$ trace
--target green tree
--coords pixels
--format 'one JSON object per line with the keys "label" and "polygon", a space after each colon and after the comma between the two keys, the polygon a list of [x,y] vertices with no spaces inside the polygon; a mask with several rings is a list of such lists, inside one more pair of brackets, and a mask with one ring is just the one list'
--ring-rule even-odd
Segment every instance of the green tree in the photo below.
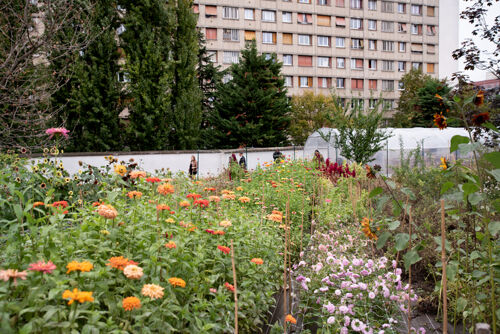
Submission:
{"label": "green tree", "polygon": [[173,29],[175,28],[174,11],[171,4],[161,0],[140,1],[128,0],[120,0],[119,4],[124,12],[123,26],[125,30],[120,36],[126,56],[126,63],[121,74],[127,82],[123,100],[129,101],[128,106],[129,111],[127,131],[127,140],[130,150],[158,150],[167,148],[170,144],[168,138],[173,125],[168,122],[171,112],[173,74],[172,73],[172,43]]}
{"label": "green tree", "polygon": [[291,100],[290,125],[288,131],[294,144],[303,145],[311,133],[323,127],[331,127],[332,125],[327,116],[334,108],[334,100],[332,96],[326,96],[321,94],[316,95],[311,92],[306,92],[300,96],[293,96]]}
{"label": "green tree", "polygon": [[202,118],[202,108],[201,110],[202,94],[199,84],[197,71],[199,48],[198,32],[196,28],[197,20],[197,15],[193,13],[191,0],[177,0],[175,3],[175,28],[173,34],[172,56],[173,58],[173,80],[171,90],[171,97],[172,111],[169,118],[170,122],[169,126],[172,130],[169,133],[169,144],[176,149],[192,149],[197,147],[200,131],[200,126]]}
{"label": "green tree", "polygon": [[[424,86],[417,90],[417,100],[416,107],[418,111],[417,117],[414,120],[415,126],[428,127],[432,127],[434,115],[445,111],[446,109],[441,100],[436,97],[436,95],[443,96],[447,96],[451,89],[447,86],[445,82],[432,78],[425,81]],[[447,125],[453,125],[449,121]]]}
{"label": "green tree", "polygon": [[332,113],[328,114],[328,119],[336,125],[337,132],[330,131],[326,133],[320,132],[321,137],[329,143],[333,135],[335,146],[339,148],[342,155],[349,160],[354,161],[360,164],[365,164],[373,160],[373,156],[382,149],[384,141],[392,135],[385,130],[379,129],[383,121],[384,110],[379,110],[382,102],[380,99],[373,109],[364,110],[360,104],[355,104],[351,107],[350,103],[343,107],[339,98],[333,95],[334,103],[334,108]]}
{"label": "green tree", "polygon": [[240,63],[232,65],[227,72],[232,78],[226,83],[221,85],[219,92],[219,99],[216,103],[216,112],[211,122],[216,128],[214,135],[218,146],[227,148],[243,146],[263,147],[268,146],[278,146],[287,142],[286,132],[289,121],[288,114],[290,110],[290,105],[284,85],[284,80],[280,72],[282,64],[278,62],[275,53],[267,60],[265,55],[257,55],[256,41],[250,41],[242,52]]}
{"label": "green tree", "polygon": [[[73,74],[69,84],[65,87],[55,96],[62,104],[62,110],[59,116],[70,131],[70,141],[65,149],[69,151],[105,151],[121,149],[121,141],[118,104],[119,104],[121,86],[117,79],[119,55],[115,32],[118,27],[118,12],[113,5],[116,1],[108,0],[98,0],[93,4],[92,21],[91,28],[95,37],[81,52],[76,58],[73,67]],[[61,100],[67,99],[67,104]]]}

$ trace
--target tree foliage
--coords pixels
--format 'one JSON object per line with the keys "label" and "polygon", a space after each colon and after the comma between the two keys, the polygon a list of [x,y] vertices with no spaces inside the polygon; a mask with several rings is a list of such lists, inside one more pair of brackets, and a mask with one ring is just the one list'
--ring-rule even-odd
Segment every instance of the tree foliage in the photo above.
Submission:
{"label": "tree foliage", "polygon": [[245,146],[261,147],[270,146],[278,146],[287,142],[286,132],[289,121],[288,115],[290,106],[284,85],[284,80],[280,72],[282,64],[278,62],[275,53],[267,60],[265,55],[258,55],[255,41],[251,41],[242,52],[240,63],[231,65],[227,73],[233,78],[226,83],[221,85],[219,89],[219,101],[216,101],[216,110],[211,122],[215,129],[214,134],[217,147],[226,148]]}

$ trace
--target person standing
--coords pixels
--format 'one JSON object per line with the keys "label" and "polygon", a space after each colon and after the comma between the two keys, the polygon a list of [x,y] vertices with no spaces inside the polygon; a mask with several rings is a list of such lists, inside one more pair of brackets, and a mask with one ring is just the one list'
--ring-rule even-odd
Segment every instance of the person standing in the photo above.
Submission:
{"label": "person standing", "polygon": [[240,152],[239,154],[240,158],[239,163],[240,167],[244,169],[245,170],[247,170],[247,166],[245,157],[244,157],[243,153]]}
{"label": "person standing", "polygon": [[273,154],[273,158],[275,162],[280,162],[278,161],[282,159],[282,153],[278,150],[276,150]]}
{"label": "person standing", "polygon": [[192,155],[189,167],[189,174],[191,179],[193,179],[197,174],[198,169],[197,162],[194,155]]}

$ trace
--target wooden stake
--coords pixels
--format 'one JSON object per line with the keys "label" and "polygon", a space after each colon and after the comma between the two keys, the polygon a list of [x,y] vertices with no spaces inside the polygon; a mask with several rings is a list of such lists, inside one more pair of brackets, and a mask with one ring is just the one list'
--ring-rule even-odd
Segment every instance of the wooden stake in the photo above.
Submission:
{"label": "wooden stake", "polygon": [[[301,232],[300,249],[301,254],[303,250],[303,239],[304,221],[304,201],[305,193],[306,192],[302,191],[302,200],[301,223]],[[305,177],[304,178],[305,180]]]}
{"label": "wooden stake", "polygon": [[[411,282],[412,272],[411,270],[412,268],[410,264],[409,269],[408,296],[409,296],[408,303],[408,316],[407,314],[408,320],[408,334],[411,334]],[[409,211],[409,248],[411,252],[412,246],[412,225],[411,206],[408,211]]]}
{"label": "wooden stake", "polygon": [[233,275],[234,291],[235,311],[235,334],[238,334],[238,307],[237,286],[237,280],[235,267],[234,250],[233,241],[231,238],[231,255],[232,265]]}
{"label": "wooden stake", "polygon": [[447,318],[447,287],[446,264],[446,251],[445,244],[446,240],[445,233],[445,217],[444,200],[441,200],[441,245],[442,251],[441,249],[442,271],[442,281],[443,303],[443,333],[447,333],[447,327],[448,323]]}

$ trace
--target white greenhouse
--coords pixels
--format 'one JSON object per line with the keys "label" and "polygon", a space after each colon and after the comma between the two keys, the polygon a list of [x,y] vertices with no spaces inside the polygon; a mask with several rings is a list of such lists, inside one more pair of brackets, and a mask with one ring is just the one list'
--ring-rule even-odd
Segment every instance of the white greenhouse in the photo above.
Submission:
{"label": "white greenhouse", "polygon": [[[370,163],[372,165],[379,164],[382,168],[381,172],[387,175],[391,174],[391,167],[400,165],[401,149],[404,151],[405,156],[412,151],[420,147],[422,156],[426,164],[438,166],[441,157],[454,160],[460,157],[457,151],[450,155],[450,148],[451,138],[456,135],[468,136],[467,130],[460,128],[451,128],[449,127],[443,130],[436,128],[385,128],[380,130],[386,130],[390,132],[392,136],[385,141],[383,149],[374,155],[375,160]],[[304,147],[304,158],[313,159],[314,151],[317,150],[325,157],[323,158],[339,162],[344,160],[341,150],[335,147],[335,138],[334,134],[339,132],[336,129],[322,128],[310,135],[307,140]],[[330,138],[329,142],[323,138]]]}

